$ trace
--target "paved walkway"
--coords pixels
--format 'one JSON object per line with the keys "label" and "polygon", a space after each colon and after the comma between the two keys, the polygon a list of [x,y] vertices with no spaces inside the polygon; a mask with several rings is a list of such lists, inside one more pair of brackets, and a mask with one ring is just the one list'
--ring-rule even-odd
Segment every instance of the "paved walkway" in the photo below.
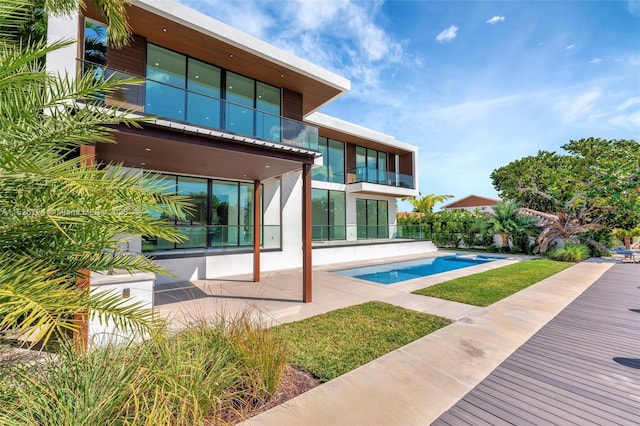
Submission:
{"label": "paved walkway", "polygon": [[[269,325],[299,320],[333,310],[374,300],[381,301],[454,320],[458,320],[481,309],[475,306],[412,294],[412,291],[455,278],[484,271],[520,261],[523,257],[519,256],[390,285],[378,284],[336,274],[330,271],[357,266],[416,259],[416,256],[405,256],[367,262],[352,262],[316,267],[313,272],[313,303],[302,303],[302,270],[298,269],[264,272],[259,283],[251,282],[251,275],[245,275],[158,286],[155,296],[155,312],[170,319],[171,324],[176,327],[191,320],[223,314],[227,316],[248,311]],[[451,255],[446,252],[436,252],[418,257]]]}
{"label": "paved walkway", "polygon": [[601,276],[613,264],[604,262],[583,262],[486,308],[473,310],[456,322],[284,403],[247,421],[247,425],[422,425],[431,423],[475,387],[508,357]]}
{"label": "paved walkway", "polygon": [[640,266],[631,264],[616,264],[564,310],[523,345],[477,386],[436,421],[434,425],[497,425],[506,424],[529,425],[554,424],[571,425],[640,425],[640,289]]}

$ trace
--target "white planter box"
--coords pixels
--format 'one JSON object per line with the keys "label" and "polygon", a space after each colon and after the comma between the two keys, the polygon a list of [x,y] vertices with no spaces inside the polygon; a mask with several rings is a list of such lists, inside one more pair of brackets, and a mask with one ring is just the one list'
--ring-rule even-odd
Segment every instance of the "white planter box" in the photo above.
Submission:
{"label": "white planter box", "polygon": [[[118,294],[124,299],[133,303],[137,302],[142,304],[146,308],[152,311],[155,280],[155,274],[151,273],[144,273],[140,272],[131,274],[125,271],[108,274],[91,272],[90,283],[90,287],[91,291],[103,292],[109,292],[112,294]],[[131,331],[117,329],[113,323],[103,321],[101,324],[98,318],[94,318],[89,321],[89,346],[102,346],[108,344],[113,344],[122,343],[133,340],[139,340],[142,336],[136,334]]]}

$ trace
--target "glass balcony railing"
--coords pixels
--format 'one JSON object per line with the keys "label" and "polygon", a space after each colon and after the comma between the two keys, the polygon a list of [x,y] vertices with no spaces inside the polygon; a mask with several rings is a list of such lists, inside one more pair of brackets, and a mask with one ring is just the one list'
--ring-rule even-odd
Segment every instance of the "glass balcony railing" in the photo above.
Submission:
{"label": "glass balcony railing", "polygon": [[314,225],[312,228],[312,238],[315,246],[321,246],[326,242],[332,244],[366,244],[374,240],[378,242],[385,239],[394,240],[402,239],[405,240],[431,240],[432,234],[431,226],[425,225],[320,225]]}
{"label": "glass balcony railing", "polygon": [[347,183],[350,184],[364,182],[411,189],[415,188],[414,183],[414,176],[387,171],[363,167],[358,168],[350,169],[347,172]]}
{"label": "glass balcony railing", "polygon": [[[176,225],[176,229],[186,236],[185,240],[179,243],[175,243],[158,238],[148,237],[143,237],[142,248],[142,252],[154,252],[181,249],[217,249],[238,247],[239,248],[245,247],[249,251],[253,245],[253,226],[245,225]],[[263,225],[261,228],[261,249],[281,249],[281,234],[279,225]]]}
{"label": "glass balcony railing", "polygon": [[141,84],[124,84],[115,92],[106,94],[99,100],[106,104],[170,120],[201,127],[218,130],[290,146],[318,151],[318,128],[304,123],[212,96],[132,74],[78,59],[83,75],[92,74],[96,80],[112,79],[116,80],[131,79],[140,80]]}
{"label": "glass balcony railing", "polygon": [[[143,237],[142,244],[142,252],[151,254],[175,251],[210,251],[236,249],[244,251],[251,251],[253,244],[253,226],[205,225],[177,225],[176,228],[188,238],[178,244],[158,238]],[[384,240],[431,240],[433,233],[432,227],[428,224],[421,225],[375,225],[369,226],[347,225],[313,225],[312,230],[312,237],[314,246],[349,244],[367,244]],[[261,248],[265,250],[282,248],[281,241],[281,225],[262,225],[261,230]]]}

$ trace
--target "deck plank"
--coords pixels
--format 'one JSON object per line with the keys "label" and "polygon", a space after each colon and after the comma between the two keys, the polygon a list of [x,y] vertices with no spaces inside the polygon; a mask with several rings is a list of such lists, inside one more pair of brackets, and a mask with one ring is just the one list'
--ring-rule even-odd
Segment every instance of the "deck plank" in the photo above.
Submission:
{"label": "deck plank", "polygon": [[619,364],[614,360],[618,358],[640,359],[640,314],[632,309],[640,309],[640,265],[618,264],[611,268],[561,312],[518,349],[477,386],[442,415],[452,424],[496,424],[500,421],[516,424],[568,424],[587,425],[594,424],[640,425],[640,370]]}

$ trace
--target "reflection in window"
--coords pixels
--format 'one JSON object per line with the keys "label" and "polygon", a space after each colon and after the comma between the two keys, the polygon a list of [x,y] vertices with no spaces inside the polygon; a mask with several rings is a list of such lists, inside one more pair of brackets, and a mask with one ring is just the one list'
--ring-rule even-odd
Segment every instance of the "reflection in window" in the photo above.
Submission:
{"label": "reflection in window", "polygon": [[207,223],[207,179],[187,177],[179,176],[177,186],[178,194],[189,197],[192,208],[191,214],[184,220],[177,220],[176,224],[179,230],[189,238],[182,242],[177,244],[177,248],[202,248],[206,247]]}
{"label": "reflection in window", "polygon": [[185,104],[186,64],[184,56],[166,49],[153,45],[148,45],[147,52],[147,64],[146,103],[145,112],[156,115],[182,121],[185,121]]}
{"label": "reflection in window", "polygon": [[277,142],[281,140],[280,99],[280,89],[261,82],[256,82],[256,108],[258,112],[256,114],[256,136],[268,140]]}
{"label": "reflection in window", "polygon": [[89,19],[85,19],[84,42],[83,59],[94,64],[103,65],[107,65],[107,29],[105,24],[95,21]]}
{"label": "reflection in window", "polygon": [[384,184],[389,184],[388,173],[388,154],[384,152],[357,146],[356,147],[356,161],[355,182],[366,182]]}
{"label": "reflection in window", "polygon": [[226,77],[226,98],[227,102],[226,106],[225,125],[225,129],[235,133],[253,135],[254,123],[253,104],[254,106],[254,80],[248,78],[231,72],[227,72]]}
{"label": "reflection in window", "polygon": [[281,89],[223,69],[152,44],[147,44],[146,95],[146,105],[145,112],[163,117],[219,129],[223,129],[239,134],[257,137],[276,142],[282,142],[281,101]]}
{"label": "reflection in window", "polygon": [[388,202],[384,200],[356,199],[356,213],[357,235],[357,239],[371,239],[388,238],[389,234],[388,221]]}
{"label": "reflection in window", "polygon": [[185,220],[178,220],[174,217],[164,217],[159,211],[149,213],[157,219],[163,219],[176,226],[188,239],[177,244],[157,238],[143,238],[143,252],[190,248],[215,248],[233,246],[249,246],[253,244],[254,215],[253,198],[255,184],[249,183],[180,176],[158,175],[153,178],[165,189],[164,193],[178,194],[188,197],[192,208],[190,215]]}
{"label": "reflection in window", "polygon": [[220,128],[221,108],[221,104],[220,100],[221,94],[221,71],[219,68],[191,58],[188,61],[187,98],[187,121],[189,122],[216,128]]}
{"label": "reflection in window", "polygon": [[346,240],[346,202],[345,193],[341,191],[334,191],[319,189],[312,189],[312,239],[317,241],[328,240]]}
{"label": "reflection in window", "polygon": [[312,170],[312,179],[321,181],[325,181],[339,183],[345,183],[345,175],[344,171],[345,165],[345,144],[339,141],[322,137],[318,137],[318,149],[321,153],[323,158],[323,165]]}

